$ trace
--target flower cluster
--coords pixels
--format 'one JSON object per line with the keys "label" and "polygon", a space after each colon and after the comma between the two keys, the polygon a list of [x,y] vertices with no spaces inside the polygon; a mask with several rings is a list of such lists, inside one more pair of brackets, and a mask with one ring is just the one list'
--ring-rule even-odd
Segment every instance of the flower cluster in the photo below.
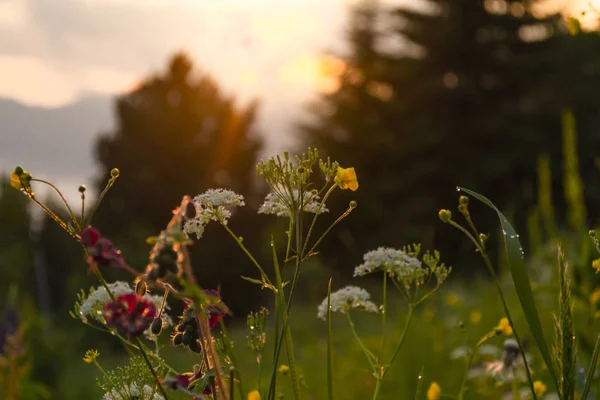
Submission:
{"label": "flower cluster", "polygon": [[[101,286],[96,288],[92,288],[87,296],[83,293],[79,295],[79,299],[75,306],[75,312],[73,315],[86,323],[90,319],[96,321],[102,324],[107,324],[107,322],[104,310],[104,306],[112,300],[105,287]],[[107,284],[111,293],[117,298],[123,295],[134,293],[132,288],[127,282],[119,281]],[[160,309],[163,301],[163,297],[157,295],[145,294],[144,298],[152,302],[157,309]],[[163,326],[173,326],[172,319],[164,312],[162,318],[163,322]],[[144,333],[149,337],[151,333],[149,330]],[[168,305],[165,305],[165,309],[169,309]]]}
{"label": "flower cluster", "polygon": [[243,196],[236,193],[230,190],[221,189],[209,189],[206,192],[195,197],[193,202],[196,212],[195,217],[185,222],[184,227],[184,231],[189,234],[196,234],[198,240],[203,235],[205,227],[211,220],[216,221],[224,225],[227,224],[231,214],[230,208],[235,207],[240,207],[245,205]]}
{"label": "flower cluster", "polygon": [[109,266],[111,267],[123,269],[126,265],[125,261],[120,251],[114,248],[112,242],[103,236],[93,227],[86,227],[81,233],[80,243],[87,251],[88,255],[87,262],[91,265]]}
{"label": "flower cluster", "polygon": [[[258,213],[275,215],[281,217],[285,217],[289,218],[295,210],[291,210],[291,204],[298,204],[298,209],[302,209],[304,212],[321,214],[329,211],[324,204],[321,205],[319,196],[309,191],[305,191],[301,199],[300,193],[297,189],[293,189],[293,199],[283,199],[280,193],[269,193],[265,198],[264,202],[259,208]],[[301,200],[303,204],[300,205]]]}
{"label": "flower cluster", "polygon": [[380,247],[378,249],[366,253],[363,257],[364,262],[355,268],[354,273],[354,277],[363,276],[378,271],[383,271],[391,275],[398,277],[402,277],[408,275],[421,268],[422,262],[418,259],[406,253],[405,251],[392,248]]}
{"label": "flower cluster", "polygon": [[156,400],[164,400],[164,397],[161,395],[154,389],[147,384],[140,387],[134,383],[132,383],[128,386],[124,386],[120,388],[113,388],[108,392],[104,394],[102,400],[121,400],[125,399]]}
{"label": "flower cluster", "polygon": [[120,334],[129,337],[137,336],[149,327],[157,315],[157,308],[153,302],[133,292],[119,296],[113,301],[109,302],[104,305],[104,312],[107,324],[113,328]]}
{"label": "flower cluster", "polygon": [[[378,313],[378,307],[370,299],[370,294],[365,289],[354,286],[348,286],[330,294],[330,307],[332,312],[338,312],[345,313],[352,308],[359,308],[365,310],[363,311]],[[327,316],[327,308],[328,300],[326,297],[318,308],[318,318],[325,320]]]}

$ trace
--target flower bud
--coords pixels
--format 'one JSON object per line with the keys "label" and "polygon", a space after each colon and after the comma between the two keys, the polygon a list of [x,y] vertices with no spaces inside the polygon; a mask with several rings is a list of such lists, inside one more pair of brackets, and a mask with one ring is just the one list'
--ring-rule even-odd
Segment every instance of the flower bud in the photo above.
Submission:
{"label": "flower bud", "polygon": [[353,209],[357,207],[357,202],[353,200],[351,202],[350,200],[349,207]]}
{"label": "flower bud", "polygon": [[18,176],[20,177],[24,172],[23,168],[21,166],[17,166],[14,170],[14,173]]}
{"label": "flower bud", "polygon": [[297,172],[302,175],[303,173],[304,175],[305,170],[306,169],[302,166],[300,166],[297,168]]}
{"label": "flower bud", "polygon": [[439,211],[438,215],[442,222],[447,223],[451,220],[452,216],[452,212],[446,209],[443,209]]}
{"label": "flower bud", "polygon": [[588,233],[591,238],[596,238],[597,236],[596,231],[594,230],[590,230]]}
{"label": "flower bud", "polygon": [[21,176],[24,180],[28,182],[32,180],[32,175],[28,172],[24,171],[22,175]]}
{"label": "flower bud", "polygon": [[467,205],[461,204],[458,207],[458,209],[461,214],[465,214],[468,213],[468,210],[466,206]]}
{"label": "flower bud", "polygon": [[183,334],[182,337],[182,341],[183,345],[188,346],[192,343],[192,339],[190,335],[187,334]]}
{"label": "flower bud", "polygon": [[469,198],[466,196],[460,196],[459,199],[459,204],[467,206],[469,203]]}
{"label": "flower bud", "polygon": [[117,168],[113,168],[110,173],[112,178],[116,179],[117,178],[119,177],[120,173],[119,169]]}
{"label": "flower bud", "polygon": [[80,193],[84,193],[86,190],[86,186],[84,185],[80,185],[78,189],[78,190]]}
{"label": "flower bud", "polygon": [[194,340],[190,343],[189,348],[190,350],[196,353],[200,353],[201,351],[201,346],[198,340]]}
{"label": "flower bud", "polygon": [[182,344],[183,336],[182,334],[178,334],[174,336],[173,340],[173,344],[176,346],[180,345]]}
{"label": "flower bud", "polygon": [[279,367],[279,373],[284,376],[288,375],[290,371],[290,369],[287,365],[283,364]]}
{"label": "flower bud", "polygon": [[162,318],[155,318],[152,323],[151,326],[151,331],[154,335],[158,335],[160,334],[162,330],[163,324]]}
{"label": "flower bud", "polygon": [[142,279],[140,279],[140,280],[136,282],[135,291],[138,295],[143,296],[147,293],[147,287],[148,289],[146,282]]}

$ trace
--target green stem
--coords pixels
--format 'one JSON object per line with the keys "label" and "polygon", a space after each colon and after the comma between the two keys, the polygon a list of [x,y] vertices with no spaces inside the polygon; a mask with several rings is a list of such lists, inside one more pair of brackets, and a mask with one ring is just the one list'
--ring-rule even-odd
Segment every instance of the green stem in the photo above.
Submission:
{"label": "green stem", "polygon": [[[335,184],[331,186],[331,187],[326,193],[319,205],[314,216],[310,227],[307,234],[305,241],[305,243],[308,243],[312,233],[314,227],[319,216],[320,212],[324,205],[327,199],[333,191],[339,185]],[[301,259],[304,255],[304,252],[305,248],[301,253]]]}
{"label": "green stem", "polygon": [[116,178],[111,177],[108,182],[107,184],[101,193],[92,210],[92,211],[85,222],[85,224],[82,220],[82,223],[84,227],[90,225],[93,217],[95,214],[100,204],[108,191],[112,186],[114,183]]}
{"label": "green stem", "polygon": [[354,209],[353,207],[349,207],[345,212],[332,223],[315,243],[308,252],[304,252],[305,255],[304,258],[305,259],[312,255],[315,250],[320,243],[335,226],[351,213]]}
{"label": "green stem", "polygon": [[389,363],[388,367],[385,368],[384,375],[387,370],[393,363],[401,348],[406,337],[406,334],[413,314],[414,306],[412,303],[409,303],[409,307],[406,319],[405,325],[403,330],[402,335],[398,344]]}
{"label": "green stem", "polygon": [[153,376],[160,391],[165,400],[168,400],[168,397],[152,365],[144,349],[143,344],[139,338],[136,338],[139,347],[143,357],[152,375]]}
{"label": "green stem", "polygon": [[448,222],[456,228],[463,232],[474,244],[479,251],[492,277],[502,302],[503,308],[506,316],[512,329],[520,351],[524,364],[533,400],[537,400],[531,374],[525,352],[509,311],[509,310],[500,282],[487,255],[485,248],[482,247],[478,240],[474,238],[474,236],[463,227],[452,220]]}
{"label": "green stem", "polygon": [[496,335],[495,331],[492,331],[482,338],[471,351],[467,364],[465,372],[462,379],[460,388],[459,393],[457,397],[458,400],[463,400],[464,393],[466,392],[466,384],[468,373],[471,368],[475,355],[480,346],[488,340]]}
{"label": "green stem", "polygon": [[71,219],[78,232],[81,231],[81,227],[80,227],[76,217],[69,205],[67,201],[63,195],[57,187],[51,183],[47,181],[40,179],[35,179],[35,178],[31,180],[37,182],[39,182],[45,184],[50,187],[58,194],[66,208]]}
{"label": "green stem", "polygon": [[365,356],[366,357],[373,372],[375,375],[377,372],[377,368],[374,362],[374,358],[363,342],[360,338],[356,331],[354,323],[350,315],[350,311],[349,310],[345,313],[353,335],[356,340],[361,348]]}
{"label": "green stem", "polygon": [[383,274],[382,290],[383,294],[382,313],[381,311],[382,317],[382,334],[381,343],[380,362],[383,362],[385,351],[386,326],[387,303],[387,274],[385,271]]}
{"label": "green stem", "polygon": [[372,399],[375,400],[376,400],[379,394],[381,387],[383,379],[381,376],[378,376],[376,382],[376,384]]}
{"label": "green stem", "polygon": [[[288,360],[290,369],[290,374],[294,396],[295,400],[300,400],[301,396],[300,385],[298,377],[298,373],[295,359],[293,339],[289,322],[288,313],[286,309],[282,309],[281,312],[283,323],[283,328],[285,332],[285,339],[288,356]],[[283,284],[276,252],[275,246],[273,242],[271,242],[277,286],[277,295],[281,304],[285,304],[285,298]]]}
{"label": "green stem", "polygon": [[327,342],[327,380],[328,400],[333,400],[334,396],[333,383],[333,347],[332,334],[331,311],[331,293],[332,279],[331,277],[328,284],[327,307],[327,327],[328,331]]}
{"label": "green stem", "polygon": [[252,262],[256,266],[260,273],[262,278],[270,285],[272,286],[272,284],[265,272],[258,262],[245,246],[240,239],[226,224],[221,223],[225,230],[233,237],[235,241]]}

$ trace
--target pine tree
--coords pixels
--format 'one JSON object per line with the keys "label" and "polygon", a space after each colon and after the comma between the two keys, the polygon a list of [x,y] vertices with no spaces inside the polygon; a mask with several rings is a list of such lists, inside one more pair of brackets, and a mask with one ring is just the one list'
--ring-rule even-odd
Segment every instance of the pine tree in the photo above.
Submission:
{"label": "pine tree", "polygon": [[[465,186],[485,194],[503,208],[514,211],[517,221],[522,221],[530,205],[535,202],[536,157],[546,151],[560,165],[560,112],[563,107],[579,107],[586,131],[581,136],[582,163],[589,166],[595,156],[591,150],[600,143],[600,137],[594,130],[597,125],[597,103],[587,91],[600,87],[599,61],[600,39],[594,35],[568,36],[558,16],[534,17],[526,2],[494,0],[430,0],[428,11],[400,8],[385,10],[375,2],[365,1],[355,9],[348,37],[352,51],[344,59],[346,66],[337,91],[323,96],[315,109],[317,120],[302,127],[305,141],[344,163],[356,167],[361,186],[355,196],[360,208],[346,223],[347,231],[339,234],[335,248],[347,247],[351,256],[341,262],[354,263],[362,252],[380,245],[399,245],[411,240],[419,240],[432,246],[441,229],[436,213],[438,209],[456,204],[456,185]],[[446,240],[440,246],[455,254],[457,244]],[[587,74],[580,70],[587,64]]]}

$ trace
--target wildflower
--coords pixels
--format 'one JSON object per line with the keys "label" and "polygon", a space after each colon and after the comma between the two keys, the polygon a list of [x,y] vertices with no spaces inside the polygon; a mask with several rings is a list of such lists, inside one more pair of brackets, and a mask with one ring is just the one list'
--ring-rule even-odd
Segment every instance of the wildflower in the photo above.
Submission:
{"label": "wildflower", "polygon": [[441,394],[441,390],[440,386],[436,382],[432,382],[427,392],[427,400],[437,400],[439,399]]}
{"label": "wildflower", "polygon": [[452,216],[452,215],[451,211],[446,209],[441,209],[438,214],[440,219],[443,221],[441,222],[447,223],[451,220]]}
{"label": "wildflower", "polygon": [[144,385],[140,388],[139,386],[134,383],[129,384],[122,387],[116,388],[111,389],[109,392],[105,393],[102,399],[105,400],[113,400],[134,399],[141,398],[139,399],[158,400],[164,400],[164,397],[155,391],[152,387],[148,385]]}
{"label": "wildflower", "polygon": [[210,305],[208,308],[210,329],[213,329],[219,322],[228,312],[228,308],[221,300],[220,293],[217,291],[212,289],[204,290],[204,293],[210,296],[214,297],[218,299],[217,305]]}
{"label": "wildflower", "polygon": [[593,260],[592,265],[592,266],[596,271],[596,273],[600,272],[600,258]]}
{"label": "wildflower", "polygon": [[115,301],[104,304],[104,311],[107,324],[117,330],[121,335],[134,336],[138,335],[148,328],[154,319],[157,313],[157,308],[153,302],[133,292],[117,297]]}
{"label": "wildflower", "polygon": [[533,385],[534,387],[534,391],[537,397],[540,397],[546,392],[547,388],[545,384],[541,381],[540,380],[536,380]]}
{"label": "wildflower", "polygon": [[250,392],[249,391],[247,398],[247,400],[261,400],[261,396],[258,390],[254,390]]}
{"label": "wildflower", "polygon": [[508,339],[504,341],[502,359],[488,363],[486,367],[487,372],[503,381],[511,381],[515,379],[523,380],[526,379],[523,371],[516,368],[522,366],[521,358],[519,358],[520,352],[519,346],[516,340],[512,339]]}
{"label": "wildflower", "polygon": [[244,206],[245,204],[243,196],[236,193],[230,190],[222,189],[209,189],[206,192],[195,197],[193,203],[196,210],[196,216],[192,219],[188,220],[184,225],[184,231],[189,234],[195,233],[198,239],[202,236],[205,226],[212,220],[220,223],[226,225],[232,214],[228,208]]}
{"label": "wildflower", "polygon": [[120,251],[114,248],[112,242],[106,238],[102,237],[98,230],[92,227],[86,227],[81,233],[80,243],[87,249],[89,255],[87,261],[91,265],[97,264],[98,265],[110,266],[116,268],[125,268],[126,263]]}
{"label": "wildflower", "polygon": [[503,319],[502,317],[495,329],[497,334],[503,334],[507,336],[508,336],[512,335],[513,331],[508,320],[508,318],[504,317]]}
{"label": "wildflower", "polygon": [[421,268],[422,264],[420,260],[409,255],[404,251],[391,248],[379,247],[378,249],[366,253],[363,257],[364,262],[355,268],[354,272],[354,276],[363,276],[376,271],[384,271],[398,277],[403,277],[409,275],[417,269]]}
{"label": "wildflower", "polygon": [[[282,198],[281,194],[273,193],[269,193],[265,198],[264,202],[259,208],[258,213],[276,215],[280,217],[290,217],[290,215],[297,210],[292,210],[290,206],[292,203],[291,199],[286,199]],[[315,195],[311,191],[306,191],[303,196],[302,201],[303,205],[297,207],[305,212],[322,214],[329,211],[325,206],[320,204],[320,197]],[[300,201],[299,190],[293,189],[294,203],[299,203]]]}
{"label": "wildflower", "polygon": [[349,189],[353,191],[357,190],[359,186],[357,179],[356,173],[354,168],[346,168],[338,167],[336,177],[335,175],[334,182],[338,184],[341,189]]}
{"label": "wildflower", "polygon": [[99,354],[98,350],[93,349],[91,350],[86,351],[84,358],[83,357],[84,362],[88,363],[89,364],[93,363],[99,355]]}
{"label": "wildflower", "polygon": [[[378,313],[378,308],[370,299],[370,294],[363,288],[352,286],[348,286],[333,293],[331,293],[330,300],[331,311],[344,313],[351,308],[362,308],[364,311]],[[318,318],[325,320],[327,315],[327,306],[328,300],[326,297],[318,308]]]}
{"label": "wildflower", "polygon": [[290,370],[289,366],[282,364],[279,368],[278,370],[280,374],[284,376],[288,375]]}

